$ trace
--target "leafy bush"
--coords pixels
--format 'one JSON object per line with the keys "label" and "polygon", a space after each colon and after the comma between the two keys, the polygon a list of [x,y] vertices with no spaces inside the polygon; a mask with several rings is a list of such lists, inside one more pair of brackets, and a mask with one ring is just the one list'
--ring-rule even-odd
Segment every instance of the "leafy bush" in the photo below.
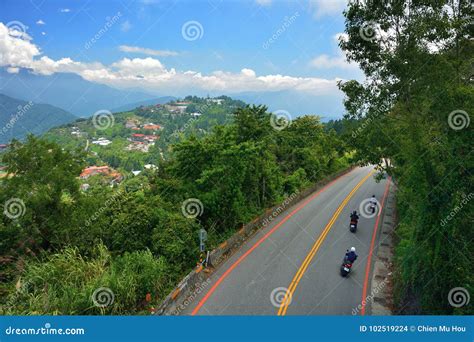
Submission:
{"label": "leafy bush", "polygon": [[[81,256],[76,248],[68,248],[56,254],[50,255],[44,262],[30,261],[26,264],[24,272],[16,285],[16,291],[12,291],[2,309],[2,314],[133,314],[141,311],[162,299],[173,284],[174,278],[168,276],[168,266],[164,258],[155,258],[150,251],[142,251],[129,253],[113,258],[104,245],[99,245],[94,256],[90,258],[85,258]],[[93,292],[101,288],[109,289],[114,298],[107,306],[101,308],[94,304]],[[148,293],[150,301],[146,301]],[[105,303],[96,298],[99,303]]]}

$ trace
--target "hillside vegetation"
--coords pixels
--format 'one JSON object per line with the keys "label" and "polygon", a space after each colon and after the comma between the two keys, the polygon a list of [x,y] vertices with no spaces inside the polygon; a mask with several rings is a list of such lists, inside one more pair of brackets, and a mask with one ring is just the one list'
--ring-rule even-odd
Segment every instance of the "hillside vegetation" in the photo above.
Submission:
{"label": "hillside vegetation", "polygon": [[340,44],[352,61],[358,62],[367,77],[364,83],[352,81],[340,85],[347,95],[346,106],[350,120],[347,124],[348,140],[356,150],[359,161],[375,163],[390,162],[386,170],[392,176],[397,187],[398,223],[395,232],[398,243],[394,268],[395,274],[396,314],[474,314],[472,303],[456,309],[447,299],[452,288],[463,288],[472,295],[474,291],[474,275],[471,257],[474,249],[473,208],[474,161],[472,148],[474,139],[471,119],[474,106],[474,90],[472,86],[472,67],[474,60],[474,42],[472,38],[472,7],[467,1],[367,1],[351,3],[345,13],[348,38]]}
{"label": "hillside vegetation", "polygon": [[[65,148],[67,141],[60,145],[51,138],[61,130],[56,130],[44,140],[30,136],[25,143],[14,142],[2,159],[10,176],[0,181],[0,202],[8,204],[9,216],[3,214],[0,224],[2,261],[0,265],[2,314],[123,314],[144,313],[157,306],[182,277],[194,267],[199,259],[198,231],[203,228],[208,232],[208,248],[212,248],[265,209],[283,200],[293,193],[349,165],[345,145],[333,130],[326,131],[317,116],[305,116],[289,122],[277,119],[263,106],[242,106],[229,113],[218,113],[220,109],[212,107],[215,115],[195,124],[213,125],[213,130],[180,130],[175,142],[167,147],[167,157],[152,160],[159,169],[147,170],[135,177],[127,177],[116,187],[94,186],[87,191],[80,191],[78,175],[88,163],[89,153],[81,144]],[[113,304],[105,307],[94,305],[93,296],[104,287],[113,293]],[[106,134],[114,134],[121,127],[119,118]],[[188,210],[185,204],[190,202],[197,206],[198,211]]]}

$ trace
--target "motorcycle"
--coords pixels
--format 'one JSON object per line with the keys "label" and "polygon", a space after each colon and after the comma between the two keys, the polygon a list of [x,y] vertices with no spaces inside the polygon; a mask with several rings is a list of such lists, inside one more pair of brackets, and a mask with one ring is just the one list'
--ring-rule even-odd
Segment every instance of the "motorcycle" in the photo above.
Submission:
{"label": "motorcycle", "polygon": [[349,228],[350,230],[350,232],[355,233],[357,229],[357,221],[353,220],[351,220]]}
{"label": "motorcycle", "polygon": [[352,262],[351,262],[346,258],[345,257],[341,266],[340,271],[342,277],[348,277],[346,276],[350,273],[352,266]]}
{"label": "motorcycle", "polygon": [[372,214],[374,214],[376,209],[376,204],[375,203],[371,203],[370,206],[370,208],[372,212]]}

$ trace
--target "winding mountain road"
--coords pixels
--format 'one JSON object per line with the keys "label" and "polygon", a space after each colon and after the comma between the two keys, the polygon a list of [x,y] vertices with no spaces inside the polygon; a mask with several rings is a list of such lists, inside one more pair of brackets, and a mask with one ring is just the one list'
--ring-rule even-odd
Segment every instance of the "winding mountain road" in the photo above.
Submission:
{"label": "winding mountain road", "polygon": [[[366,203],[373,193],[383,208],[389,185],[389,180],[375,181],[373,167],[361,167],[354,170],[340,177],[288,209],[247,241],[241,248],[230,257],[211,275],[209,285],[180,313],[187,315],[345,315],[370,313],[370,305],[357,310],[362,301],[370,292],[370,282],[373,258],[371,253],[378,244],[379,237],[377,231],[380,222],[380,215],[360,217],[358,229],[355,234],[348,230],[350,212],[356,209],[359,213],[361,203]],[[354,264],[351,274],[346,278],[340,277],[339,268],[345,251],[352,246],[356,247],[359,257]]]}

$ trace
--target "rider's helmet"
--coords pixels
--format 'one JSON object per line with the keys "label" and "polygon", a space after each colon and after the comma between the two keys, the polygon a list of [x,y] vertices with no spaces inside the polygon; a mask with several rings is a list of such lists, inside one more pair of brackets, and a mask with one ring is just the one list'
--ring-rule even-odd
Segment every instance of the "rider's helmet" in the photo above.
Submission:
{"label": "rider's helmet", "polygon": [[351,252],[355,252],[356,251],[355,247],[351,247],[350,250]]}

